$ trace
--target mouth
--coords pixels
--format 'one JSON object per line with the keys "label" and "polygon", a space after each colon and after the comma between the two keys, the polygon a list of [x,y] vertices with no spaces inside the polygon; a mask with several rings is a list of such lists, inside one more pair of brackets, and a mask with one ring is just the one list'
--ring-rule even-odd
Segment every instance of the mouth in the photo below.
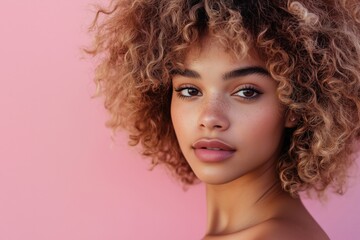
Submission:
{"label": "mouth", "polygon": [[229,144],[221,140],[215,139],[201,139],[197,141],[191,146],[195,149],[204,149],[218,151],[235,151],[236,149]]}
{"label": "mouth", "polygon": [[195,154],[200,161],[205,162],[219,162],[224,161],[234,155],[236,149],[229,144],[221,140],[215,139],[200,139],[193,144],[192,147],[194,150]]}
{"label": "mouth", "polygon": [[204,147],[201,148],[201,149],[214,150],[219,151],[224,149],[218,148]]}

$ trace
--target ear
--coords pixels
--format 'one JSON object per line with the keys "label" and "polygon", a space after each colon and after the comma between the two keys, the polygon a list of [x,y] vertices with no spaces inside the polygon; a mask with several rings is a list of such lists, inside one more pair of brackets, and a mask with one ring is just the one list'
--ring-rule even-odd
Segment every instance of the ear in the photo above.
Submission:
{"label": "ear", "polygon": [[298,116],[297,116],[292,112],[294,111],[288,110],[285,117],[286,117],[285,122],[285,127],[288,128],[294,128],[298,123]]}

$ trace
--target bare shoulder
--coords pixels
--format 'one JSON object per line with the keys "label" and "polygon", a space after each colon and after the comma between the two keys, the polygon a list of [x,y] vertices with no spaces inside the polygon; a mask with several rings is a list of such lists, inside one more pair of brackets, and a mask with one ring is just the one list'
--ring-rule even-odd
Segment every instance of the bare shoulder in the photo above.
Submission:
{"label": "bare shoulder", "polygon": [[287,219],[274,218],[252,227],[241,231],[236,233],[221,236],[205,237],[204,240],[305,240],[303,239],[312,240],[329,240],[329,238],[326,234],[317,223],[315,224],[299,224],[298,222]]}
{"label": "bare shoulder", "polygon": [[278,219],[274,218],[276,219],[271,219],[263,223],[258,225],[252,229],[252,234],[254,234],[254,240],[260,239],[267,240],[301,240],[305,239],[310,240],[329,240],[329,238],[326,234],[317,223],[313,224],[302,224],[298,222],[287,219]]}
{"label": "bare shoulder", "polygon": [[302,224],[298,222],[287,219],[274,218],[266,221],[262,223],[232,235],[233,236],[228,236],[227,240],[240,240],[245,239],[250,240],[305,240],[303,239],[312,240],[329,240],[329,238],[326,234],[317,223],[315,224]]}

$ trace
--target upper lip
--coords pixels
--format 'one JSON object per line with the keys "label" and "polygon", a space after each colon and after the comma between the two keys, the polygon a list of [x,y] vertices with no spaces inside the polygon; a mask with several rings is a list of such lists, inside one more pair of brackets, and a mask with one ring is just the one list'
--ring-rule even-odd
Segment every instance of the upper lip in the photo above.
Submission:
{"label": "upper lip", "polygon": [[236,149],[225,142],[221,140],[217,139],[209,139],[204,138],[197,140],[192,146],[193,148],[198,149],[202,149],[213,148],[222,150],[227,151],[235,151]]}

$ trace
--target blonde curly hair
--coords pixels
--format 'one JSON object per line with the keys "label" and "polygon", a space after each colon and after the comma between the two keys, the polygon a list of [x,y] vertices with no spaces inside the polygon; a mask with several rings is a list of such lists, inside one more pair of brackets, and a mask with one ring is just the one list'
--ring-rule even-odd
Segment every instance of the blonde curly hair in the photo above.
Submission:
{"label": "blonde curly hair", "polygon": [[354,159],[352,144],[360,137],[360,5],[357,0],[321,0],[317,1],[305,0],[249,0],[245,1],[219,0],[113,0],[108,8],[99,8],[91,30],[95,33],[94,45],[86,51],[91,54],[100,57],[101,61],[97,67],[95,79],[99,94],[105,95],[105,107],[112,116],[106,124],[115,131],[124,128],[129,132],[129,145],[142,145],[142,154],[152,159],[152,165],[165,164],[184,184],[191,184],[196,181],[196,177],[181,152],[173,128],[170,113],[172,85],[172,76],[177,69],[183,69],[184,58],[190,47],[197,43],[210,31],[226,48],[237,56],[247,54],[248,47],[253,45],[266,64],[267,70],[278,83],[278,99],[296,115],[299,120],[297,127],[287,131],[283,154],[278,161],[278,172],[283,188],[295,197],[299,191],[314,189],[321,193],[330,185],[339,193],[343,192],[348,169]]}

